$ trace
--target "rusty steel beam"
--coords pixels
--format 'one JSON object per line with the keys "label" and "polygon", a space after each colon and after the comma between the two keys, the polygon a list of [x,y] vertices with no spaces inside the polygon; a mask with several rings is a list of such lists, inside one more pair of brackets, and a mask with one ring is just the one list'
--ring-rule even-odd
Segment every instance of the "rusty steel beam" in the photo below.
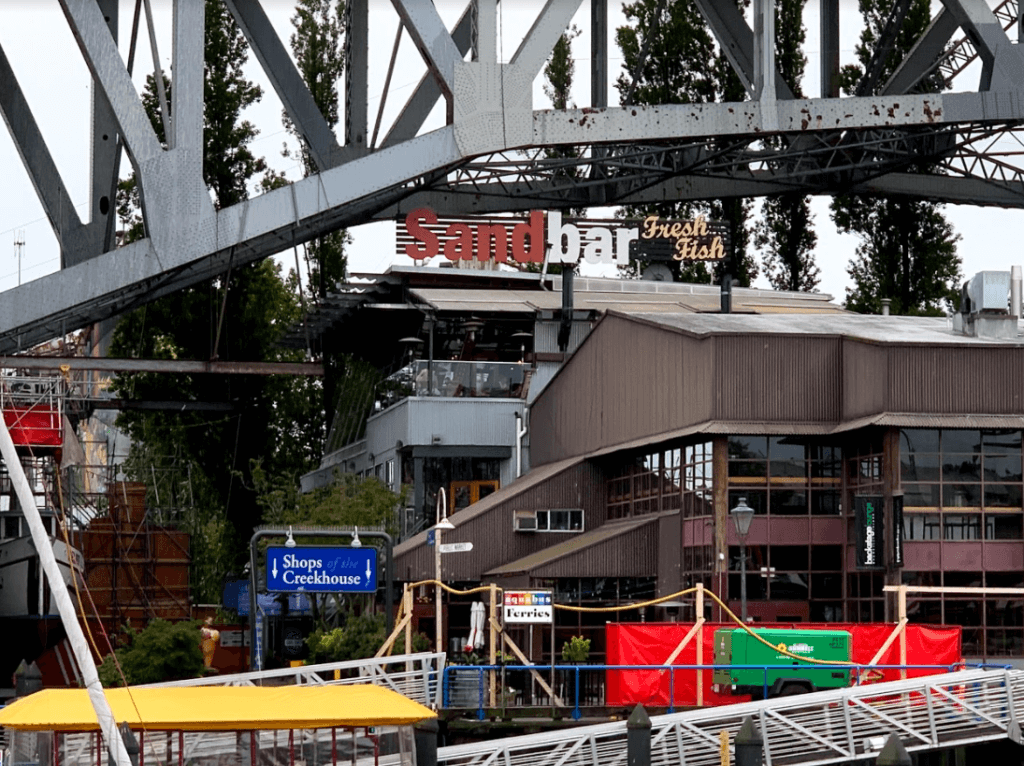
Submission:
{"label": "rusty steel beam", "polygon": [[127,372],[135,373],[142,372],[201,374],[323,376],[323,367],[321,363],[258,362],[206,362],[186,360],[124,359],[82,357],[49,357],[3,356],[0,360],[0,368],[44,370],[83,370],[116,373]]}

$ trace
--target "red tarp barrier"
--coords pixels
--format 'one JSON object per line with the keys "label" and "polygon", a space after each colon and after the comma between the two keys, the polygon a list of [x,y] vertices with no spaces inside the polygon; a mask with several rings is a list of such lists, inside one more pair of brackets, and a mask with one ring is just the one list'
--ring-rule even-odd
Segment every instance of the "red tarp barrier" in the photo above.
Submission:
{"label": "red tarp barrier", "polygon": [[[693,627],[693,623],[607,623],[607,665],[662,665]],[[641,703],[647,706],[665,707],[670,705],[670,671],[625,671],[607,670],[606,675],[606,704],[610,706],[629,706]],[[961,628],[907,625],[907,665],[952,665],[962,661]],[[756,629],[777,628],[847,630],[852,635],[852,663],[868,664],[896,626],[889,624],[823,623],[758,623]],[[714,662],[713,635],[718,628],[735,628],[735,623],[707,623],[703,627],[703,659],[697,659],[695,635],[672,665],[709,665]],[[696,705],[697,672],[692,670],[673,671],[674,683],[671,704],[676,707]],[[728,694],[717,694],[712,691],[712,670],[704,670],[703,675],[704,705],[732,704],[749,698]],[[900,639],[896,638],[877,665],[900,665]],[[872,681],[900,679],[899,670],[872,672]],[[923,668],[906,672],[908,677],[933,674],[938,671]]]}
{"label": "red tarp barrier", "polygon": [[4,410],[3,414],[13,442],[17,446],[62,446],[62,422],[60,414],[54,407],[43,405],[35,405],[31,407],[11,407]]}

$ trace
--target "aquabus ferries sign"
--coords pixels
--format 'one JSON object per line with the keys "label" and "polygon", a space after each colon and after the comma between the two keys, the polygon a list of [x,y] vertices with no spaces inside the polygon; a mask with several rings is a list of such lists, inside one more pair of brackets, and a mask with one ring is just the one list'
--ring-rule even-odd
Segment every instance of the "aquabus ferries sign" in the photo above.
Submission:
{"label": "aquabus ferries sign", "polygon": [[419,261],[441,255],[451,261],[469,260],[523,263],[542,263],[547,249],[549,263],[576,263],[582,261],[595,264],[627,265],[631,259],[696,261],[721,261],[729,254],[727,224],[707,220],[702,215],[686,221],[664,219],[653,215],[640,220],[592,219],[565,218],[559,211],[532,211],[527,217],[441,218],[429,208],[417,208],[398,221],[397,254]]}

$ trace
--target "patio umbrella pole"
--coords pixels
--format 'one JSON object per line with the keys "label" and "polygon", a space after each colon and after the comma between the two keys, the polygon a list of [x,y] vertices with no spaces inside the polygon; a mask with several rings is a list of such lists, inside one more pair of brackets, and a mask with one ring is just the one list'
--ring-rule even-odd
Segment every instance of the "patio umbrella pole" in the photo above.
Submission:
{"label": "patio umbrella pole", "polygon": [[66,585],[61,575],[48,535],[44,526],[4,417],[0,414],[0,455],[5,463],[19,502],[29,527],[33,543],[48,581],[70,644],[111,755],[117,766],[132,766],[128,753],[101,685],[94,660],[89,649]]}

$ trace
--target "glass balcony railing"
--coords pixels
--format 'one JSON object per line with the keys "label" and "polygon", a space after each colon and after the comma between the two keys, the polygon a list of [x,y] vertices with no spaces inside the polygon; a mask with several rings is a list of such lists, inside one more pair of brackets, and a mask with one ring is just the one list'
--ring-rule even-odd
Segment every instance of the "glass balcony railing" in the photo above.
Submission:
{"label": "glass balcony railing", "polygon": [[526,367],[522,364],[512,362],[416,360],[392,375],[388,380],[398,384],[412,395],[422,397],[430,396],[468,398],[517,398],[521,397]]}

